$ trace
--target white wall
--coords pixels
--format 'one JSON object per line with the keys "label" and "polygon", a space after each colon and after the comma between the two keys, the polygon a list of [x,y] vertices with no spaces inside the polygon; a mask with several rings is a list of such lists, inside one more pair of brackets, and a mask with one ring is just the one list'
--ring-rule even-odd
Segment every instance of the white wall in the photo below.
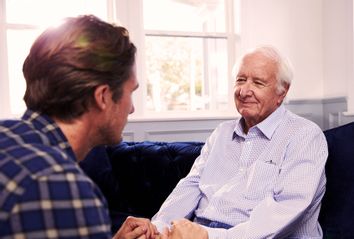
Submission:
{"label": "white wall", "polygon": [[289,57],[294,67],[295,77],[288,95],[288,99],[314,99],[323,97],[324,84],[323,65],[323,14],[323,0],[242,0],[242,10],[243,14],[241,18],[242,49],[247,49],[262,44],[270,44],[275,46],[285,55]]}
{"label": "white wall", "polygon": [[347,80],[349,73],[349,66],[347,62],[351,54],[348,50],[352,44],[352,31],[350,31],[351,19],[349,4],[350,0],[324,0],[324,35],[324,76],[324,96],[331,96],[346,95],[346,84],[344,84]]}
{"label": "white wall", "polygon": [[130,121],[125,128],[123,135],[125,141],[142,141],[146,140],[151,141],[163,141],[167,142],[182,141],[197,141],[204,142],[216,127],[216,126],[222,122],[227,119],[200,119],[198,120],[169,120],[161,121],[157,120],[153,121],[140,121],[138,120]]}
{"label": "white wall", "polygon": [[289,99],[316,99],[346,97],[348,101],[348,113],[354,113],[354,35],[353,0],[242,0],[241,35],[241,49],[244,50],[262,44],[273,44],[282,52],[289,57],[295,67],[295,77],[288,96]]}
{"label": "white wall", "polygon": [[352,114],[354,111],[354,85],[353,62],[353,0],[324,0],[323,16],[324,32],[323,36],[324,42],[324,91],[324,97],[348,96],[348,109]]}

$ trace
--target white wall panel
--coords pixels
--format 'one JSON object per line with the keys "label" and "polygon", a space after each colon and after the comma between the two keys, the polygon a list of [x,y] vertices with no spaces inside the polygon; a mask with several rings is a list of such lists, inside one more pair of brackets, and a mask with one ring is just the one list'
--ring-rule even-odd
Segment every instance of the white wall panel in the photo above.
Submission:
{"label": "white wall panel", "polygon": [[323,0],[317,0],[243,0],[241,26],[242,24],[241,32],[242,50],[265,44],[274,45],[285,55],[292,61],[295,71],[293,83],[288,94],[288,99],[316,99],[323,97],[323,9]]}
{"label": "white wall panel", "polygon": [[147,131],[146,134],[146,139],[150,141],[158,141],[162,139],[167,142],[182,141],[197,141],[204,142],[214,129],[206,129],[202,130],[182,130],[158,131],[160,130],[152,131]]}

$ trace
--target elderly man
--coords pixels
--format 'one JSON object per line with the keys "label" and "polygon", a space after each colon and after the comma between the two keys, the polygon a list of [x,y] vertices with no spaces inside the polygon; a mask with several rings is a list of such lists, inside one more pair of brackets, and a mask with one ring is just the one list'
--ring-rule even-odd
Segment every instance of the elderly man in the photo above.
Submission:
{"label": "elderly man", "polygon": [[[77,164],[95,145],[119,143],[122,138],[121,134],[128,117],[134,110],[132,94],[138,86],[135,67],[135,58],[136,48],[129,38],[128,32],[125,28],[105,23],[92,15],[66,19],[63,24],[55,28],[50,28],[40,35],[33,45],[23,67],[27,86],[24,98],[27,108],[21,120],[8,120],[0,122],[0,238],[112,238],[107,203],[99,189],[83,172]],[[114,239],[154,238],[157,231],[149,220],[130,217],[115,235]]]}
{"label": "elderly man", "polygon": [[[320,203],[325,191],[325,164],[328,152],[325,138],[320,128],[312,122],[287,111],[282,103],[290,87],[292,74],[288,61],[284,58],[272,47],[259,47],[244,55],[236,72],[234,96],[236,107],[242,118],[225,122],[219,125],[207,140],[200,155],[196,160],[189,174],[181,180],[153,219],[153,223],[158,226],[159,230],[173,223],[169,237],[174,238],[280,238],[321,238],[322,232],[317,219],[320,211]],[[192,219],[194,223],[185,219],[173,221],[180,218]]]}

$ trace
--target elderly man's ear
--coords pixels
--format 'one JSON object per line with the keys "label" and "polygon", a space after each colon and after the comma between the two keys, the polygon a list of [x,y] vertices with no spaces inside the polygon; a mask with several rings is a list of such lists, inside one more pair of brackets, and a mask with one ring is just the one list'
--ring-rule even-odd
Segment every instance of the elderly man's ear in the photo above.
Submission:
{"label": "elderly man's ear", "polygon": [[285,85],[287,86],[284,86],[283,91],[279,96],[280,96],[278,102],[276,103],[281,104],[286,96],[289,89],[289,85]]}

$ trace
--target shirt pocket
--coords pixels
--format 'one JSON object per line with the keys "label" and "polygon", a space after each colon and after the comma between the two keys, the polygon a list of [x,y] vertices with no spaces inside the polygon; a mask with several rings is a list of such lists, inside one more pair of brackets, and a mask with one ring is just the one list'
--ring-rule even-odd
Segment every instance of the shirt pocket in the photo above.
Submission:
{"label": "shirt pocket", "polygon": [[279,171],[278,167],[275,163],[271,161],[267,161],[257,160],[254,164],[250,169],[248,176],[247,181],[245,192],[245,198],[252,200],[261,200],[265,198],[267,194],[273,191],[274,186],[276,177]]}

